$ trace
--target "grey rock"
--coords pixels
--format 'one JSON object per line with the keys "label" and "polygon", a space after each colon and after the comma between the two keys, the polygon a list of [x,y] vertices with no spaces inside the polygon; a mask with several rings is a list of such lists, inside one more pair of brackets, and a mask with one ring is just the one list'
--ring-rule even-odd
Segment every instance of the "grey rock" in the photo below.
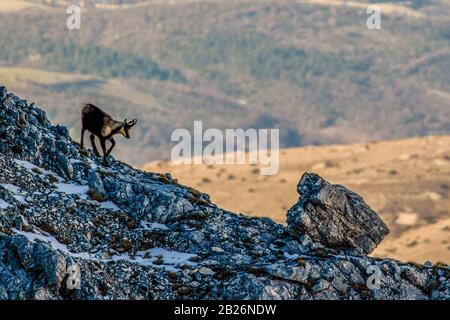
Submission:
{"label": "grey rock", "polygon": [[338,292],[342,293],[342,294],[347,292],[348,286],[346,282],[345,278],[342,277],[338,275],[336,275],[332,281],[331,286],[337,290]]}
{"label": "grey rock", "polygon": [[99,174],[94,170],[89,168],[88,173],[87,179],[89,190],[89,194],[91,197],[100,201],[105,201],[107,198],[107,194],[104,187],[102,179],[101,179]]}
{"label": "grey rock", "polygon": [[212,251],[217,253],[221,253],[225,252],[222,248],[218,247],[212,247],[211,249]]}
{"label": "grey rock", "polygon": [[[3,100],[7,93],[7,89],[4,86],[0,86],[0,102],[3,101]],[[0,104],[1,107],[3,105],[1,104]]]}
{"label": "grey rock", "polygon": [[300,267],[296,266],[288,267],[286,265],[282,265],[278,264],[279,265],[269,265],[265,267],[265,271],[269,274],[273,276],[287,280],[298,282],[304,284],[306,284],[310,276],[310,267],[308,263],[305,267]]}
{"label": "grey rock", "polygon": [[320,279],[312,288],[312,290],[313,294],[326,290],[328,291],[329,287],[330,289],[331,284],[327,281],[323,279]]}
{"label": "grey rock", "polygon": [[292,284],[281,281],[270,281],[268,285],[264,286],[262,293],[260,298],[264,300],[293,300],[297,294],[299,287]]}
{"label": "grey rock", "polygon": [[39,243],[30,243],[25,237],[16,235],[9,237],[0,235],[0,252],[2,252],[2,258],[0,261],[0,287],[4,293],[6,299],[36,299],[40,298],[53,299],[58,296],[57,292],[66,272],[66,259],[60,254]]}
{"label": "grey rock", "polygon": [[190,233],[190,237],[191,241],[195,243],[196,244],[200,244],[204,241],[205,237],[203,233],[200,231],[193,231],[191,232]]}
{"label": "grey rock", "polygon": [[297,187],[300,197],[299,201],[288,211],[287,216],[288,227],[292,234],[299,236],[306,234],[312,239],[321,243],[327,247],[339,250],[343,250],[360,254],[370,254],[389,232],[388,228],[380,218],[364,201],[359,195],[340,185],[332,185],[316,174],[310,173],[304,173]]}
{"label": "grey rock", "polygon": [[209,268],[205,267],[201,267],[198,272],[203,275],[207,276],[211,276],[215,275],[215,272]]}

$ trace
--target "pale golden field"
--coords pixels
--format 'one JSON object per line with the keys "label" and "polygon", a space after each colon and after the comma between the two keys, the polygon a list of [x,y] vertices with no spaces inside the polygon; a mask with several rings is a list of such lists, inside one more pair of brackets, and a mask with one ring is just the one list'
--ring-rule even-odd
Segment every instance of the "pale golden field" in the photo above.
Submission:
{"label": "pale golden field", "polygon": [[249,165],[174,165],[166,161],[156,161],[145,166],[146,171],[169,172],[183,184],[191,186],[209,194],[214,202],[226,209],[256,216],[266,216],[285,224],[286,212],[299,198],[295,187],[304,171],[316,172],[332,183],[341,184],[362,195],[367,203],[379,213],[392,232],[374,252],[373,256],[386,256],[405,261],[413,261],[421,263],[428,261],[450,263],[450,136],[409,139],[405,140],[348,145],[339,145],[286,149],[280,151],[280,172],[273,176],[260,176],[258,167]]}
{"label": "pale golden field", "polygon": [[97,79],[96,77],[71,73],[66,73],[49,71],[31,68],[11,67],[0,67],[0,82],[7,87],[16,89],[26,88],[30,85],[36,84],[44,86],[59,85],[66,83],[73,83]]}
{"label": "pale golden field", "polygon": [[[380,1],[379,3],[375,3],[380,9],[383,14],[393,15],[406,16],[416,18],[424,18],[425,16],[421,13],[415,10],[402,5],[397,4],[383,3]],[[339,7],[346,6],[349,8],[365,9],[368,7],[368,3],[362,3],[357,1],[339,0],[301,0],[300,2],[316,5],[330,6],[334,6]]]}
{"label": "pale golden field", "polygon": [[40,8],[44,7],[40,5],[32,2],[19,0],[0,0],[0,12],[12,12],[19,11],[25,9],[35,8],[40,7]]}

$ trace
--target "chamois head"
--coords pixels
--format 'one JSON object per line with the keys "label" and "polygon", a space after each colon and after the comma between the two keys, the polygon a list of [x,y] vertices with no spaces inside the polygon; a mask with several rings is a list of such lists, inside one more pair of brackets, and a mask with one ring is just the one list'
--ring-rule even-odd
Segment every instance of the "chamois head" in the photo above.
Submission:
{"label": "chamois head", "polygon": [[121,130],[118,132],[128,139],[130,139],[133,126],[137,123],[137,121],[136,119],[129,121],[126,120],[128,119],[125,119],[122,124]]}

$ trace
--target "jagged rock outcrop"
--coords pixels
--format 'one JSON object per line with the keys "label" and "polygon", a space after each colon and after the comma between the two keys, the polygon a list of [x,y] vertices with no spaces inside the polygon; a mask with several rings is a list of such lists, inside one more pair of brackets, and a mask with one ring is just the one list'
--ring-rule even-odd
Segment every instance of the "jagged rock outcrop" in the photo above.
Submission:
{"label": "jagged rock outcrop", "polygon": [[[328,246],[325,234],[316,242],[305,233],[292,234],[290,229],[267,218],[253,218],[228,212],[212,204],[207,195],[177,183],[169,174],[147,173],[110,158],[108,168],[91,151],[81,152],[64,127],[51,125],[44,112],[0,87],[0,299],[297,299],[449,299],[449,267],[413,265],[388,259],[376,259]],[[79,286],[72,287],[74,277],[81,280]],[[373,270],[378,270],[375,280]]]}
{"label": "jagged rock outcrop", "polygon": [[332,185],[316,174],[306,172],[302,177],[297,187],[301,199],[288,211],[287,218],[288,227],[294,235],[307,234],[314,240],[322,243],[330,248],[363,254],[370,254],[389,232],[388,228],[378,215],[369,207],[359,195],[340,185]]}

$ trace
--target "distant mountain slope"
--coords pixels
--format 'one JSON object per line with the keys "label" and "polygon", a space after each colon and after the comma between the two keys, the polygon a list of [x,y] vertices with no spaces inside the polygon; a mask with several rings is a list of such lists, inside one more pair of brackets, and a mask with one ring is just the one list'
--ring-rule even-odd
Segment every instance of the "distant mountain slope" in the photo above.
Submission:
{"label": "distant mountain slope", "polygon": [[[450,136],[442,136],[352,145],[341,145],[285,149],[280,152],[280,172],[273,176],[261,176],[257,166],[245,165],[175,165],[162,161],[157,161],[145,166],[146,170],[169,172],[181,182],[194,186],[208,193],[215,202],[228,209],[249,214],[269,217],[285,224],[285,212],[298,198],[295,188],[299,178],[304,171],[316,172],[331,182],[348,186],[363,196],[367,203],[378,212],[389,227],[391,232],[383,243],[383,248],[375,250],[375,254],[424,263],[427,254],[426,247],[432,245],[427,260],[450,262],[450,250],[448,240],[448,232],[424,235],[408,250],[402,250],[402,244],[413,242],[415,237],[411,234],[403,236],[405,232],[413,232],[417,235],[436,222],[435,230],[444,228],[446,224],[441,220],[448,218],[450,213]],[[413,248],[419,250],[423,253],[415,255]],[[427,237],[429,242],[423,242]]]}
{"label": "distant mountain slope", "polygon": [[6,13],[18,11],[26,9],[35,9],[40,8],[38,9],[43,9],[44,7],[35,2],[30,1],[12,0],[0,0],[0,13],[3,12],[8,12]]}
{"label": "distant mountain slope", "polygon": [[450,133],[449,95],[450,91],[450,28],[450,5],[448,1],[383,1],[382,26],[383,30],[369,31],[366,26],[368,2],[359,2],[357,7],[349,0],[345,6],[336,1],[179,1],[169,4],[163,1],[151,1],[143,7],[120,7],[116,10],[86,8],[83,12],[82,31],[69,31],[64,28],[65,7],[23,9],[18,12],[0,13],[0,66],[40,69],[48,71],[88,75],[102,81],[45,86],[36,79],[25,86],[12,87],[22,96],[44,105],[51,119],[69,125],[75,138],[79,129],[79,106],[87,101],[99,104],[118,117],[136,117],[140,120],[134,145],[123,144],[115,150],[117,156],[136,164],[169,157],[170,151],[170,133],[180,127],[192,129],[193,120],[204,120],[204,126],[222,129],[229,127],[281,128],[281,146],[290,147],[314,144],[350,143]]}

